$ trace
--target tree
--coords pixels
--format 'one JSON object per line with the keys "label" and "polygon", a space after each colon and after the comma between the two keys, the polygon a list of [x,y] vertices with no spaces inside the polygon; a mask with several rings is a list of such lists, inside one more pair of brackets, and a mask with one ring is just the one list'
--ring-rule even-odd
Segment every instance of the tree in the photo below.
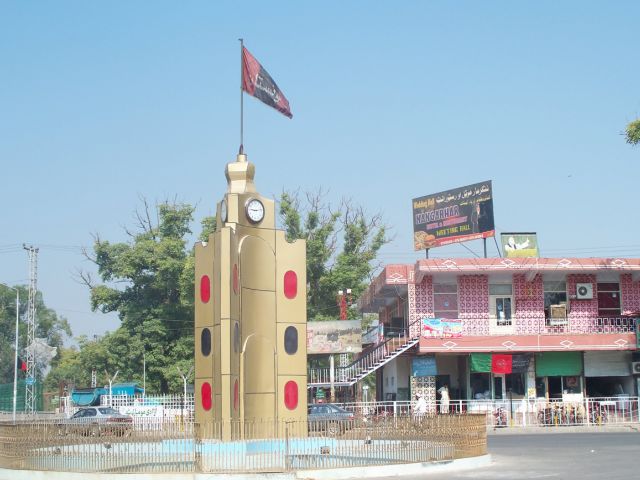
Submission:
{"label": "tree", "polygon": [[[82,272],[80,277],[91,290],[91,307],[104,313],[117,312],[121,321],[120,327],[96,342],[81,341],[79,354],[86,371],[96,368],[100,377],[106,369],[112,376],[119,369],[119,379],[142,382],[143,356],[146,360],[147,388],[167,394],[178,383],[175,364],[193,363],[193,318],[194,272],[193,249],[186,248],[194,209],[191,205],[166,202],[159,204],[153,214],[148,203],[143,200],[143,209],[136,213],[136,231],[126,230],[130,238],[129,242],[111,243],[96,235],[92,254],[86,253],[86,257],[96,264],[102,283],[96,284],[90,274]],[[215,221],[208,216],[202,222],[205,237],[215,226]],[[82,381],[86,381],[86,374],[73,373]]]}
{"label": "tree", "polygon": [[[324,193],[320,191],[305,194],[305,203],[301,204],[299,192],[285,192],[280,197],[280,215],[289,241],[301,238],[307,241],[307,273],[308,295],[307,314],[309,320],[337,319],[339,315],[336,297],[338,291],[351,288],[354,300],[364,291],[372,279],[372,275],[377,266],[375,262],[380,248],[390,240],[386,236],[387,228],[380,214],[369,215],[359,206],[354,206],[350,200],[343,200],[335,212],[330,205],[324,201]],[[355,312],[350,311],[351,317],[355,316]]]}
{"label": "tree", "polygon": [[[16,300],[15,291],[4,287],[0,287],[0,384],[13,382],[14,373]],[[72,334],[71,329],[66,319],[45,305],[42,293],[38,291],[35,299],[36,307],[36,326],[35,337],[44,338],[49,346],[61,348],[66,337]],[[28,288],[24,286],[15,286],[19,291],[20,299],[19,354],[24,360],[25,356],[24,350],[27,345],[27,330],[24,322],[28,303]],[[36,378],[42,379],[43,375],[43,367],[36,367]],[[57,355],[52,362],[53,367],[59,359]]]}
{"label": "tree", "polygon": [[638,119],[629,123],[627,127],[625,132],[626,142],[632,145],[640,145],[640,119]]}

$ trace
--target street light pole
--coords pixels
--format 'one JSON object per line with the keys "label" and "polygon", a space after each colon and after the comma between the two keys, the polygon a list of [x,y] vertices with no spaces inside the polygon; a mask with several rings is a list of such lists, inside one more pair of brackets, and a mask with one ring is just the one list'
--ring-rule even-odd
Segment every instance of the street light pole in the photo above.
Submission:
{"label": "street light pole", "polygon": [[15,331],[15,342],[14,365],[14,374],[13,397],[13,423],[16,424],[16,416],[17,394],[17,377],[18,355],[19,326],[19,291],[16,287],[16,308]]}
{"label": "street light pole", "polygon": [[183,374],[181,370],[177,365],[176,368],[180,376],[182,377],[183,381],[183,423],[187,412],[186,398],[187,392],[187,383],[188,379],[193,371],[194,367],[192,365],[191,367],[186,375]]}
{"label": "street light pole", "polygon": [[17,378],[18,356],[19,325],[19,308],[20,304],[19,299],[19,291],[17,288],[11,287],[5,284],[0,284],[8,288],[16,291],[16,308],[15,331],[15,342],[14,365],[14,371],[13,394],[13,412],[12,417],[14,425],[16,421],[17,392]]}

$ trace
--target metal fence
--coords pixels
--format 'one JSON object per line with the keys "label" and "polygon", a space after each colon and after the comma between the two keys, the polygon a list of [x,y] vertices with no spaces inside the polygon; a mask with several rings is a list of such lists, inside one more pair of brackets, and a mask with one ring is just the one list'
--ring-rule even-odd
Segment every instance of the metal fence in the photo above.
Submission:
{"label": "metal fence", "polygon": [[486,432],[484,415],[442,415],[418,418],[400,417],[371,421],[360,419],[339,421],[339,428],[335,429],[336,420],[320,422],[301,422],[297,421],[225,422],[205,424],[178,424],[162,423],[156,428],[141,430],[134,427],[130,430],[88,427],[70,429],[60,420],[0,425],[0,468],[82,472],[144,473],[153,472],[283,472],[300,469],[336,468],[369,465],[382,465],[457,459],[486,454]]}
{"label": "metal fence", "polygon": [[[559,399],[548,400],[543,398],[503,400],[450,400],[444,410],[452,414],[486,414],[486,427],[577,426],[607,426],[640,424],[640,397],[598,397],[566,402]],[[413,404],[409,401],[390,401],[386,402],[358,402],[336,404],[362,417],[369,418],[379,418],[405,416],[411,413]],[[439,402],[437,410],[441,411]]]}

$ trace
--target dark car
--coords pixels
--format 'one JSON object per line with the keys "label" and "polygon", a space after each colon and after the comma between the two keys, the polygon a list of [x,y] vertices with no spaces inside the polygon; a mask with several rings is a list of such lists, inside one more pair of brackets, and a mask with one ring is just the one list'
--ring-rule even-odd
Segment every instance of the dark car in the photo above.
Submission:
{"label": "dark car", "polygon": [[325,432],[329,435],[336,435],[345,431],[353,426],[355,418],[354,412],[350,412],[339,406],[331,404],[314,404],[309,406],[308,411],[308,422],[310,431],[321,432]]}
{"label": "dark car", "polygon": [[75,433],[85,435],[97,436],[104,435],[115,435],[122,436],[129,435],[133,428],[133,420],[131,416],[121,414],[112,407],[101,406],[97,407],[85,407],[81,408],[70,418],[58,423],[57,428],[59,434],[64,435]]}

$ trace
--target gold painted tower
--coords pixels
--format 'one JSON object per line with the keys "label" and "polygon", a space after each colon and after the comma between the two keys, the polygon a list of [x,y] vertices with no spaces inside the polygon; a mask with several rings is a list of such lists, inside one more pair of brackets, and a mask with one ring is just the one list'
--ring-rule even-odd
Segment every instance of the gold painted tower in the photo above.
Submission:
{"label": "gold painted tower", "polygon": [[238,421],[249,424],[254,422],[294,420],[307,421],[306,332],[306,245],[304,240],[287,243],[284,231],[275,229],[275,202],[257,193],[253,180],[256,168],[240,153],[236,161],[228,164],[225,171],[228,184],[227,193],[217,207],[217,228],[208,241],[195,244],[195,419],[198,425],[215,424],[222,425],[220,433],[226,438],[233,436],[224,426]]}

